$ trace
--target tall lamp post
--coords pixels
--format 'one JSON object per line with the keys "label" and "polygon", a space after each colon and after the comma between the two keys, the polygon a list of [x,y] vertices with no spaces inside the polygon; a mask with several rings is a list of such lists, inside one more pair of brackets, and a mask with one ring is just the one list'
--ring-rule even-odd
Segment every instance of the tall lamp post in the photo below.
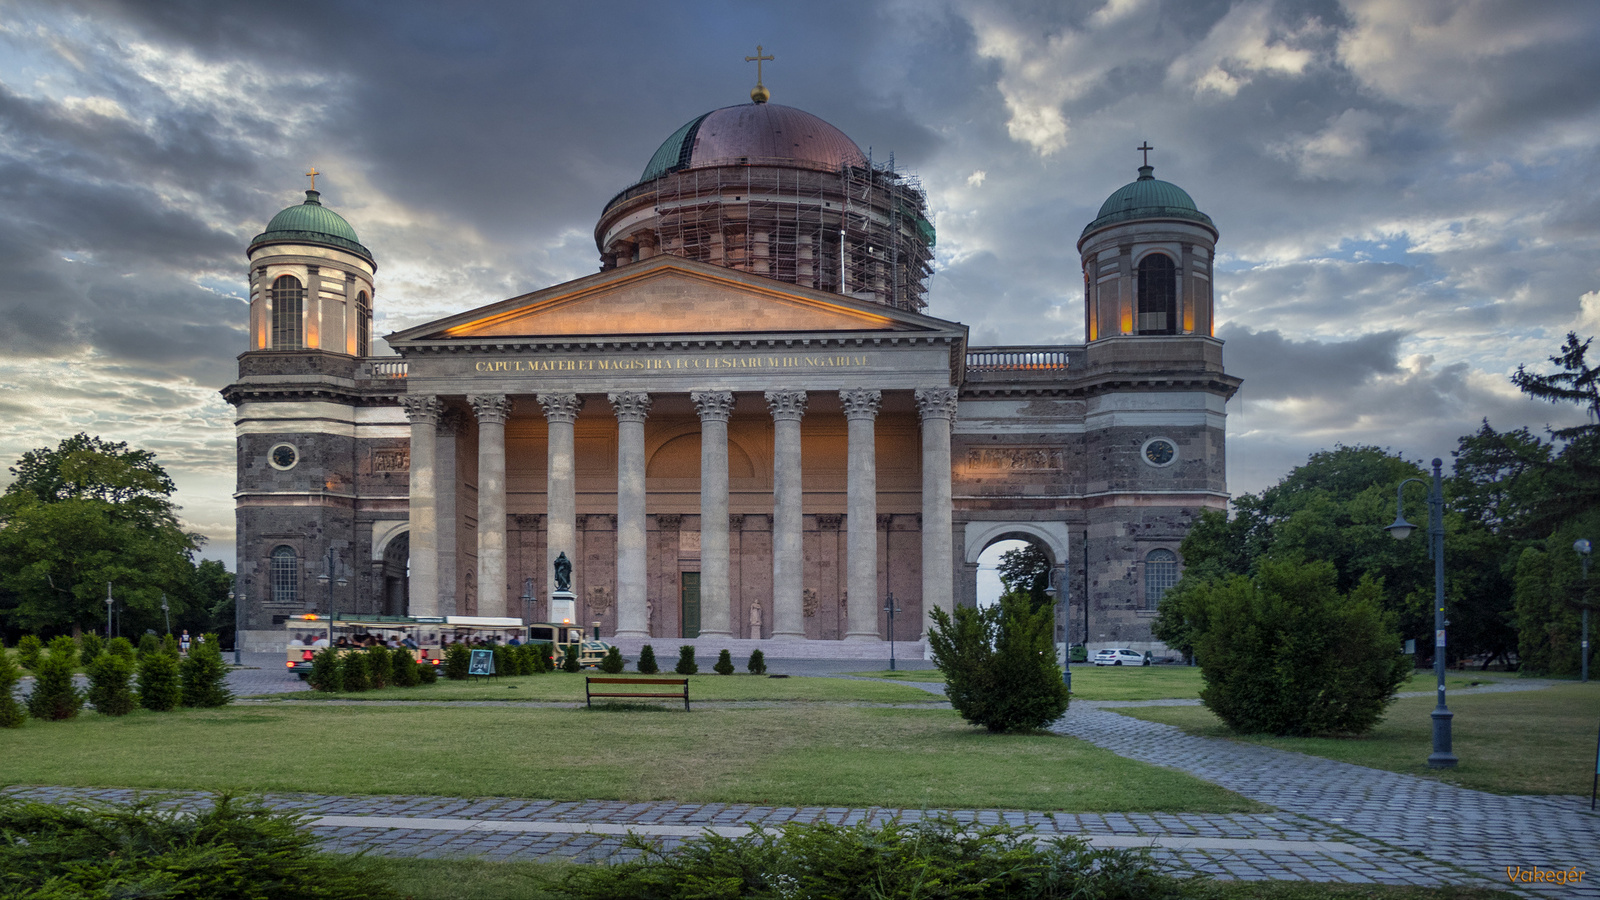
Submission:
{"label": "tall lamp post", "polygon": [[242,595],[237,596],[234,590],[228,591],[228,597],[234,608],[235,629],[234,634],[234,666],[242,666],[241,653],[242,632],[240,624],[240,609],[243,599]]}
{"label": "tall lamp post", "polygon": [[534,601],[533,586],[533,578],[529,577],[524,579],[524,591],[521,598],[525,606],[526,623],[533,624],[533,605]]}
{"label": "tall lamp post", "polygon": [[342,588],[348,584],[347,579],[340,575],[335,579],[337,562],[333,548],[329,547],[325,558],[326,570],[324,574],[318,576],[318,580],[326,586],[327,596],[327,608],[323,611],[331,617],[334,611],[333,609],[332,590],[335,583]]}
{"label": "tall lamp post", "polygon": [[[1062,670],[1064,684],[1069,694],[1071,693],[1072,679],[1070,664],[1071,649],[1070,632],[1070,610],[1067,597],[1063,597],[1061,601],[1064,609],[1068,614],[1062,617],[1067,624],[1065,631],[1065,636]],[[1054,600],[1058,594],[1057,582],[1065,579],[1058,579],[1058,570],[1052,566],[1048,574],[1049,583],[1045,590],[1046,595]]]}
{"label": "tall lamp post", "polygon": [[895,642],[894,623],[896,614],[899,610],[891,590],[887,596],[887,601],[884,609],[887,614],[887,627],[890,646],[890,652],[889,667],[890,671],[896,671]]}
{"label": "tall lamp post", "polygon": [[107,609],[107,639],[108,643],[114,637],[113,632],[112,613],[113,607],[112,583],[107,582],[107,593],[105,602]]}
{"label": "tall lamp post", "polygon": [[167,634],[171,634],[170,622],[169,605],[167,595],[163,591],[160,607],[163,612],[165,625]]}
{"label": "tall lamp post", "polygon": [[[1587,580],[1591,560],[1592,544],[1588,539],[1580,539],[1574,542],[1573,547],[1580,557],[1583,579],[1581,601],[1581,638],[1580,642],[1581,664],[1581,681],[1587,683],[1589,679],[1589,605],[1587,595]],[[1599,765],[1596,772],[1600,772]]]}
{"label": "tall lamp post", "polygon": [[[1437,705],[1431,714],[1433,750],[1428,759],[1429,768],[1454,768],[1459,760],[1453,753],[1451,731],[1453,715],[1446,705],[1446,627],[1444,591],[1444,544],[1442,476],[1442,460],[1436,457],[1432,462],[1432,482],[1428,498],[1429,514],[1429,554],[1434,563],[1435,586],[1434,597],[1435,626],[1434,665],[1437,682]],[[1426,484],[1421,478],[1406,478],[1397,487],[1397,519],[1385,529],[1397,540],[1405,540],[1417,528],[1403,518],[1403,488],[1410,483]]]}

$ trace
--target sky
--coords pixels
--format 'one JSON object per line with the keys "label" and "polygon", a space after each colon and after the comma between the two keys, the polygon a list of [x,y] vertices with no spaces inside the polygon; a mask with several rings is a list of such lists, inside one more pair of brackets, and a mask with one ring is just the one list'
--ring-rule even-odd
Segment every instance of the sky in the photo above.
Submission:
{"label": "sky", "polygon": [[927,313],[970,325],[972,344],[1084,342],[1079,234],[1109,194],[1137,176],[1139,143],[1149,141],[1157,177],[1183,186],[1219,227],[1215,315],[1227,365],[1245,384],[1229,405],[1227,463],[1233,493],[1261,491],[1320,448],[1373,443],[1421,460],[1444,457],[1486,417],[1496,429],[1573,425],[1581,413],[1521,397],[1507,379],[1520,363],[1544,372],[1567,332],[1600,334],[1600,14],[1593,1],[1395,0],[1039,0],[815,0],[802,5],[743,2],[275,2],[0,0],[0,463],[80,431],[154,451],[176,481],[184,525],[208,538],[204,555],[233,564],[234,441],[231,408],[219,397],[246,345],[245,245],[278,210],[301,201],[313,166],[324,203],[345,216],[378,260],[377,335],[589,274],[599,267],[592,229],[606,200],[635,182],[660,141],[701,112],[748,101],[757,44],[776,57],[763,70],[773,101],[813,112],[923,182],[939,237]]}

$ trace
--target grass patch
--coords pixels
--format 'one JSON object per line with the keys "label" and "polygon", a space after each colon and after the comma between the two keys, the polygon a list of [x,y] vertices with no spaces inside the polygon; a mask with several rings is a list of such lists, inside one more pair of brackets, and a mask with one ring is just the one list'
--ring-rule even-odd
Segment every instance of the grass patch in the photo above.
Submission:
{"label": "grass patch", "polygon": [[1453,751],[1460,761],[1454,770],[1430,770],[1425,761],[1431,750],[1431,712],[1435,701],[1431,696],[1397,700],[1382,723],[1369,735],[1359,738],[1287,738],[1235,735],[1210,712],[1202,707],[1147,707],[1117,711],[1137,718],[1174,725],[1192,734],[1237,739],[1379,769],[1432,778],[1470,788],[1504,794],[1588,794],[1593,776],[1596,736],[1595,721],[1600,718],[1600,684],[1563,684],[1538,691],[1448,697],[1453,714]]}
{"label": "grass patch", "polygon": [[[896,703],[943,702],[924,690],[905,685],[832,678],[808,677],[770,678],[764,676],[703,674],[688,677],[690,702],[717,700],[839,701]],[[469,679],[461,682],[442,679],[435,684],[410,687],[393,687],[357,693],[326,694],[314,692],[258,696],[278,700],[381,700],[436,701],[450,700],[497,701],[585,702],[585,674],[557,672],[543,675]],[[661,675],[662,679],[681,678],[685,676]],[[628,672],[624,677],[647,677]],[[591,672],[590,677],[607,677]],[[649,685],[638,686],[649,691]]]}
{"label": "grass patch", "polygon": [[890,709],[797,704],[779,708],[735,708],[693,712],[596,714],[582,709],[370,706],[358,705],[261,706],[132,714],[119,720],[90,714],[68,723],[38,723],[0,733],[0,750],[10,783],[159,789],[531,797],[571,800],[722,802],[807,806],[883,806],[915,808],[1006,808],[1078,811],[1254,811],[1265,807],[1183,773],[1126,760],[1084,742],[1049,734],[992,735],[966,724],[949,709]]}
{"label": "grass patch", "polygon": [[[1135,701],[1165,699],[1198,699],[1204,684],[1199,667],[1181,666],[1094,666],[1089,663],[1072,666],[1073,699],[1120,701]],[[1506,676],[1495,673],[1447,673],[1446,688],[1452,690],[1507,680]],[[1433,672],[1417,672],[1400,687],[1402,691],[1432,690],[1435,685]]]}
{"label": "grass patch", "polygon": [[933,683],[942,683],[946,680],[943,672],[937,669],[919,669],[909,670],[898,669],[894,670],[883,670],[842,673],[846,675],[902,681]]}

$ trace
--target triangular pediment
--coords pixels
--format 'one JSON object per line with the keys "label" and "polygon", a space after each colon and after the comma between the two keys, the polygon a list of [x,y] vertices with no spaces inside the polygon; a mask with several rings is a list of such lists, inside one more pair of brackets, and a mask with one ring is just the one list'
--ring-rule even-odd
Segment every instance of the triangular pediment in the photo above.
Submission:
{"label": "triangular pediment", "polygon": [[826,334],[873,332],[944,332],[961,326],[863,300],[798,287],[767,278],[674,257],[662,256],[495,303],[391,335],[390,342],[577,339],[725,335]]}

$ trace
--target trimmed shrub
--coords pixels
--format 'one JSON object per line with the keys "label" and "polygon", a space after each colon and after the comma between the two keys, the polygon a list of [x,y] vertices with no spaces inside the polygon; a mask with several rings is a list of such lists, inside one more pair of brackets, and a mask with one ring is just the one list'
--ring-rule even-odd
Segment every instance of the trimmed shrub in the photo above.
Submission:
{"label": "trimmed shrub", "polygon": [[[181,648],[177,637],[171,634],[167,634],[160,639],[159,644],[162,650],[175,656],[181,655]],[[191,640],[191,650],[194,643]]]}
{"label": "trimmed shrub", "polygon": [[540,660],[542,653],[542,645],[534,643],[525,643],[518,648],[518,654],[523,674],[533,675],[542,674]]}
{"label": "trimmed shrub", "polygon": [[104,642],[95,632],[86,632],[79,637],[79,664],[86,667],[104,651]]}
{"label": "trimmed shrub", "polygon": [[698,666],[695,659],[695,649],[693,645],[681,645],[680,650],[680,657],[674,669],[675,673],[681,675],[693,675],[698,673]]}
{"label": "trimmed shrub", "polygon": [[755,675],[766,675],[767,669],[763,653],[759,648],[752,651],[746,666],[748,672]]}
{"label": "trimmed shrub", "polygon": [[611,645],[606,656],[600,665],[600,670],[607,674],[621,674],[625,668],[625,663],[618,647]]}
{"label": "trimmed shrub", "polygon": [[82,708],[84,697],[72,682],[78,648],[70,637],[59,637],[51,641],[50,652],[41,658],[35,667],[35,681],[34,688],[27,701],[29,715],[36,719],[47,720],[65,720],[76,716]]}
{"label": "trimmed shrub", "polygon": [[1401,641],[1390,616],[1381,610],[1382,588],[1366,577],[1346,596],[1337,592],[1335,568],[1331,563],[1263,560],[1254,579],[1236,576],[1210,583],[1196,599],[1205,609],[1206,628],[1196,638],[1196,651],[1205,685],[1201,692],[1202,702],[1234,731],[1292,736],[1363,734],[1376,725],[1411,669],[1411,660],[1400,652]]}
{"label": "trimmed shrub", "polygon": [[[162,643],[154,634],[146,633],[140,637],[137,647],[137,656],[141,660],[148,655],[154,653],[162,652]],[[176,648],[172,651],[176,656]]]}
{"label": "trimmed shrub", "polygon": [[123,716],[138,706],[130,686],[135,669],[133,660],[117,654],[102,653],[90,661],[86,667],[89,680],[88,701],[99,714],[109,716]]}
{"label": "trimmed shrub", "polygon": [[368,665],[368,658],[366,653],[359,651],[351,651],[343,655],[340,660],[340,666],[343,678],[344,690],[350,692],[362,692],[370,689],[372,685]]}
{"label": "trimmed shrub", "polygon": [[322,692],[339,692],[344,689],[343,670],[337,650],[329,645],[314,653],[311,671],[306,681],[312,689]]}
{"label": "trimmed shrub", "polygon": [[416,669],[420,684],[428,685],[436,683],[438,679],[438,668],[430,662],[419,661],[417,665]]}
{"label": "trimmed shrub", "polygon": [[565,646],[562,667],[563,672],[574,673],[580,671],[581,653],[581,643],[570,643]]}
{"label": "trimmed shrub", "polygon": [[31,670],[37,669],[44,647],[43,643],[38,636],[30,634],[21,637],[16,646],[18,663],[24,668]]}
{"label": "trimmed shrub", "polygon": [[386,647],[376,646],[362,651],[367,656],[367,667],[369,679],[372,689],[376,690],[389,686],[393,671],[392,654]]}
{"label": "trimmed shrub", "polygon": [[47,898],[131,897],[201,899],[291,897],[297,900],[333,900],[352,897],[399,900],[385,880],[346,856],[324,854],[304,817],[270,810],[260,803],[219,794],[209,807],[191,812],[164,809],[149,801],[110,805],[80,801],[68,804],[34,802],[8,797],[0,798],[0,830],[8,839],[0,843],[0,871],[6,872],[6,896]]}
{"label": "trimmed shrub", "polygon": [[998,604],[982,609],[967,607],[956,608],[954,620],[945,610],[932,609],[933,626],[928,635],[934,661],[946,678],[946,692],[953,707],[968,721],[994,732],[1039,729],[1060,717],[1068,708],[1068,696],[1054,652],[1054,618],[1053,603],[1034,608],[1028,592],[1011,592],[1002,597]]}
{"label": "trimmed shrub", "polygon": [[470,651],[466,644],[458,641],[449,645],[445,652],[443,667],[445,677],[451,680],[463,680],[467,678],[470,665]]}
{"label": "trimmed shrub", "polygon": [[390,680],[395,686],[402,687],[416,686],[420,680],[417,661],[408,648],[403,646],[391,653],[390,664],[391,671]]}
{"label": "trimmed shrub", "polygon": [[7,654],[0,650],[0,728],[14,728],[22,725],[26,717],[24,707],[15,698],[15,688],[23,673]]}
{"label": "trimmed shrub", "polygon": [[717,662],[713,665],[713,670],[716,674],[723,675],[730,675],[734,673],[735,667],[729,650],[725,649],[720,651]]}
{"label": "trimmed shrub", "polygon": [[641,674],[656,674],[660,671],[652,645],[646,644],[641,648],[640,655],[636,665],[636,670]]}
{"label": "trimmed shrub", "polygon": [[180,705],[182,697],[178,660],[175,656],[158,650],[144,655],[137,663],[138,679],[138,702],[141,707],[155,711],[169,711]]}
{"label": "trimmed shrub", "polygon": [[512,648],[499,644],[495,644],[490,647],[493,654],[494,673],[503,676],[513,676],[517,674],[517,665],[512,659],[513,655]]}
{"label": "trimmed shrub", "polygon": [[131,661],[137,660],[137,656],[134,646],[127,638],[117,637],[105,644],[105,652],[123,657]]}
{"label": "trimmed shrub", "polygon": [[231,703],[233,696],[226,683],[228,669],[221,656],[220,644],[215,639],[191,646],[190,653],[179,662],[182,702],[185,707],[208,708],[221,707]]}

